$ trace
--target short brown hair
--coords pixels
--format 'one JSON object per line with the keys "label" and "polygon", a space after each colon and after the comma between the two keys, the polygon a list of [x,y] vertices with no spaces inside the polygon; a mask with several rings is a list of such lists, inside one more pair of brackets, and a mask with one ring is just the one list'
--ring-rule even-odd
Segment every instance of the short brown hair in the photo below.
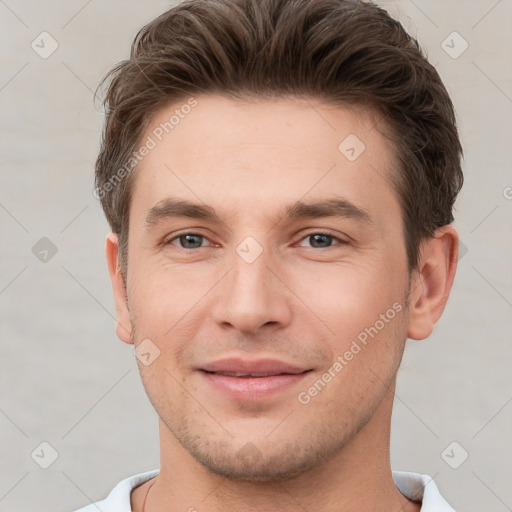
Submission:
{"label": "short brown hair", "polygon": [[181,3],[158,17],[140,30],[132,45],[130,58],[118,64],[105,78],[109,83],[105,99],[106,119],[100,152],[96,162],[96,190],[111,228],[119,237],[119,262],[125,277],[127,265],[127,245],[130,204],[134,172],[119,173],[136,150],[150,119],[160,108],[194,94],[217,93],[234,98],[314,97],[332,104],[356,104],[367,105],[383,115],[388,127],[388,136],[393,140],[398,168],[391,176],[400,201],[404,225],[404,235],[410,272],[417,267],[421,240],[434,236],[436,229],[453,221],[452,208],[463,181],[461,166],[462,149],[458,135],[452,102],[436,70],[427,60],[415,39],[384,10],[371,3],[355,0],[189,0]]}

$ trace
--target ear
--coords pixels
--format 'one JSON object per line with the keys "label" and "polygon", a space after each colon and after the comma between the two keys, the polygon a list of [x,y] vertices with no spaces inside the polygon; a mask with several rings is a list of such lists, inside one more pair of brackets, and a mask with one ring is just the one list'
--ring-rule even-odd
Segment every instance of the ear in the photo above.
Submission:
{"label": "ear", "polygon": [[132,333],[130,316],[126,291],[118,261],[118,236],[111,232],[106,239],[106,258],[114,297],[117,319],[116,333],[119,338],[126,343],[133,344],[132,337]]}
{"label": "ear", "polygon": [[418,340],[425,339],[432,333],[434,326],[441,316],[449,296],[457,268],[459,238],[454,226],[446,225],[436,231],[434,238],[426,240],[422,245],[420,255],[418,268],[414,271],[411,281],[409,312],[408,338]]}

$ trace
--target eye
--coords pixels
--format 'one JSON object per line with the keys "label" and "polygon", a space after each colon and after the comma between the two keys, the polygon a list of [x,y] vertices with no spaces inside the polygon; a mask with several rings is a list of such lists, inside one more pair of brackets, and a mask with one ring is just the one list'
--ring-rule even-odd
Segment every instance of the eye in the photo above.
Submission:
{"label": "eye", "polygon": [[[205,246],[204,242],[209,240],[204,236],[196,233],[189,232],[180,234],[163,243],[166,245],[173,245],[186,250],[194,250]],[[301,241],[309,240],[312,248],[315,249],[327,249],[335,245],[333,241],[338,243],[338,245],[346,243],[340,238],[325,232],[315,232],[307,235],[302,238]],[[304,246],[301,242],[300,246]]]}
{"label": "eye", "polygon": [[183,233],[165,242],[165,245],[178,245],[173,242],[178,241],[180,245],[177,246],[186,249],[196,249],[202,247],[202,242],[208,239],[201,235],[194,233]]}
{"label": "eye", "polygon": [[330,243],[334,240],[342,244],[345,242],[343,240],[328,233],[318,232],[314,232],[316,233],[311,233],[302,238],[302,241],[306,240],[310,240],[312,248],[330,248],[334,244]]}

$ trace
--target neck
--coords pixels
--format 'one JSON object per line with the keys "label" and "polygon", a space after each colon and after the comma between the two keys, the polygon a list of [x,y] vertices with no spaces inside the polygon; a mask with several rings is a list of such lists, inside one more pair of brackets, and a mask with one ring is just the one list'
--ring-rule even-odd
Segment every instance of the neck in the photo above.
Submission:
{"label": "neck", "polygon": [[286,512],[302,512],[306,510],[322,510],[328,512],[360,512],[378,510],[389,512],[411,512],[420,510],[420,506],[410,501],[399,492],[393,482],[389,458],[390,425],[394,386],[392,386],[379,408],[367,424],[337,453],[325,458],[322,463],[292,479],[282,481],[262,482],[236,481],[214,474],[199,463],[180,445],[160,419],[161,470],[156,479],[136,489],[132,494],[132,505],[134,512],[141,512],[142,504],[150,484],[153,484],[146,505],[146,512],[164,512],[204,510],[211,512],[227,512],[243,510],[249,512],[273,512],[277,509]]}

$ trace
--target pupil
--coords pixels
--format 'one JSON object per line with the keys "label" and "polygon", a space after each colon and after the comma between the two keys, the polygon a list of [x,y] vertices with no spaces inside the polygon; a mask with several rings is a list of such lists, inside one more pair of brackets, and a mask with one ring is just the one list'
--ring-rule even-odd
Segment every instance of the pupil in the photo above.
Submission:
{"label": "pupil", "polygon": [[[312,235],[314,241],[312,245],[315,246],[317,246],[318,238],[323,239],[324,242],[329,241],[330,236],[329,235],[317,234],[316,235]],[[325,245],[322,245],[322,240],[320,240],[320,246],[324,247],[323,246]],[[327,246],[329,246],[328,242],[327,244]]]}
{"label": "pupil", "polygon": [[[191,248],[186,245],[190,242],[193,246],[194,244],[194,237],[196,240],[196,246],[197,244],[197,239],[200,238],[198,235],[185,235],[181,237],[183,245],[186,247],[184,248]],[[199,240],[199,242],[199,247],[201,244]],[[185,243],[183,243],[183,240],[185,240]]]}

